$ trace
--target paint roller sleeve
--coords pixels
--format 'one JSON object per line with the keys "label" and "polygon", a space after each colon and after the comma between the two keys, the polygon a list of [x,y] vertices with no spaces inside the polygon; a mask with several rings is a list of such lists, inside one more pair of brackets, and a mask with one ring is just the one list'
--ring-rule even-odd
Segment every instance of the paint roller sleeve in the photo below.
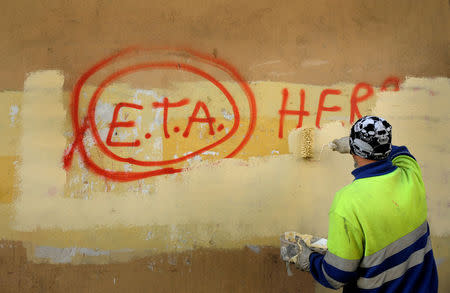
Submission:
{"label": "paint roller sleeve", "polygon": [[299,128],[294,130],[289,133],[288,141],[289,147],[289,151],[297,157],[308,159],[312,158],[314,153],[313,149],[314,143],[314,129],[310,127],[308,128]]}

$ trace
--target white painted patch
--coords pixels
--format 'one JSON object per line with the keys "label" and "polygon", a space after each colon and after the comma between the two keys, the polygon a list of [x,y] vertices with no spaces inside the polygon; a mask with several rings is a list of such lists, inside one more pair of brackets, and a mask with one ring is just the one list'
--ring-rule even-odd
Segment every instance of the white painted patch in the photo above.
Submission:
{"label": "white painted patch", "polygon": [[131,135],[132,134],[127,131],[123,131],[119,133],[118,138],[119,136],[119,141],[123,142],[127,142],[127,140]]}
{"label": "white painted patch", "polygon": [[142,116],[138,116],[135,120],[136,125],[135,129],[139,129],[141,128],[142,120]]}
{"label": "white painted patch", "polygon": [[268,61],[254,65],[250,68],[252,69],[263,66],[267,65],[276,64],[281,62],[281,60],[270,60]]}
{"label": "white painted patch", "polygon": [[273,71],[268,73],[269,75],[278,77],[281,76],[291,75],[296,73],[295,71],[285,72],[277,72]]}
{"label": "white painted patch", "polygon": [[46,246],[36,246],[34,249],[34,257],[38,259],[46,259],[53,263],[60,263],[58,264],[66,263],[70,263],[75,256],[77,255],[93,257],[108,256],[112,254],[123,253],[130,253],[134,251],[134,250],[128,248],[116,250],[105,250],[86,248],[71,247],[67,248],[61,248]]}
{"label": "white painted patch", "polygon": [[248,248],[255,253],[258,254],[261,252],[261,248],[259,246],[255,245],[247,245]]}
{"label": "white painted patch", "polygon": [[199,155],[197,155],[187,160],[187,162],[191,163],[192,162],[199,161],[197,162],[202,161],[202,157]]}
{"label": "white painted patch", "polygon": [[304,67],[308,67],[319,66],[324,65],[330,63],[327,60],[313,59],[309,60],[306,60],[301,63],[301,66]]}
{"label": "white painted patch", "polygon": [[12,105],[10,108],[9,114],[10,116],[10,126],[14,126],[17,118],[17,114],[19,113],[19,107],[16,105]]}
{"label": "white painted patch", "polygon": [[125,163],[123,166],[125,172],[132,172],[132,165],[128,163]]}
{"label": "white painted patch", "polygon": [[34,255],[36,258],[40,258],[49,259],[54,263],[70,263],[72,259],[76,254],[76,249],[78,248],[59,248],[44,246],[37,246],[34,251]]}
{"label": "white painted patch", "polygon": [[132,100],[132,103],[139,105],[142,105],[142,100],[138,98],[136,97],[138,96],[134,96]]}
{"label": "white painted patch", "polygon": [[106,141],[108,133],[109,133],[109,128],[107,127],[103,128],[102,128],[98,130],[99,134],[100,137],[102,141]]}
{"label": "white painted patch", "polygon": [[85,248],[77,248],[76,252],[79,254],[89,256],[97,256],[108,255],[111,253],[108,251],[95,249]]}
{"label": "white painted patch", "polygon": [[162,97],[158,96],[158,94],[153,90],[137,89],[135,92],[135,93],[134,97],[137,98],[138,94],[141,94],[153,97],[154,98],[160,100],[158,99],[162,99]]}
{"label": "white painted patch", "polygon": [[112,104],[108,103],[103,103],[102,101],[98,101],[95,111],[95,120],[97,127],[101,129],[110,123],[111,123],[113,115],[114,110],[114,106]]}
{"label": "white painted patch", "polygon": [[200,126],[199,137],[201,139],[203,139],[203,135],[205,127],[205,124],[201,124]]}
{"label": "white painted patch", "polygon": [[231,121],[234,119],[234,114],[229,112],[225,109],[222,109],[221,111],[223,115],[224,119]]}
{"label": "white painted patch", "polygon": [[90,131],[87,131],[84,136],[83,139],[83,144],[89,148],[90,148],[95,144],[95,140]]}
{"label": "white painted patch", "polygon": [[206,151],[201,154],[206,155],[210,155],[217,156],[220,154],[218,152],[210,151]]}
{"label": "white painted patch", "polygon": [[149,231],[146,236],[145,240],[150,240],[152,237],[152,231]]}
{"label": "white painted patch", "polygon": [[144,194],[150,194],[151,189],[152,185],[148,184],[143,184],[142,189],[141,187],[141,192]]}
{"label": "white painted patch", "polygon": [[149,126],[150,132],[154,131],[155,127],[155,126],[159,126],[163,125],[163,108],[158,108],[156,109],[152,108],[152,111],[155,112],[155,118],[151,124],[150,122],[150,128]]}
{"label": "white painted patch", "polygon": [[272,149],[271,154],[279,154],[281,153],[277,150],[273,150]]}
{"label": "white painted patch", "polygon": [[[197,155],[189,159],[187,159],[187,162],[190,163],[197,161],[202,161],[202,159],[200,155]],[[190,151],[185,153],[184,152],[183,157],[189,155],[193,153]]]}
{"label": "white painted patch", "polygon": [[151,157],[153,161],[162,160],[163,158],[163,138],[161,137],[155,137],[153,140],[153,147],[151,153]]}

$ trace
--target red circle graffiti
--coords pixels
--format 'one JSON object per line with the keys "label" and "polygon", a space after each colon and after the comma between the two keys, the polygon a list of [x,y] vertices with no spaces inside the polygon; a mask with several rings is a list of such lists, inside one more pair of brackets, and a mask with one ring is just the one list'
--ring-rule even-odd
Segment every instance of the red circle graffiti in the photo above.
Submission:
{"label": "red circle graffiti", "polygon": [[[179,163],[202,153],[223,143],[232,137],[239,127],[240,117],[238,108],[233,98],[226,88],[221,83],[205,72],[193,66],[186,64],[174,62],[160,62],[158,63],[152,63],[140,64],[128,67],[118,71],[112,74],[102,81],[93,95],[90,101],[88,115],[90,122],[92,133],[100,149],[111,158],[115,160],[141,166],[158,166]],[[184,156],[175,159],[162,161],[142,161],[131,158],[120,157],[107,148],[101,139],[95,123],[95,111],[97,103],[104,89],[112,82],[126,75],[144,69],[166,69],[183,70],[200,76],[206,79],[216,86],[225,96],[233,109],[234,119],[233,127],[229,133],[219,140],[209,145]]]}
{"label": "red circle graffiti", "polygon": [[72,124],[74,131],[74,141],[64,154],[63,163],[66,170],[70,168],[75,148],[79,151],[82,160],[88,169],[97,174],[116,181],[131,181],[159,175],[176,173],[184,170],[180,168],[165,167],[160,169],[140,172],[128,172],[107,170],[99,166],[91,159],[87,153],[83,143],[83,137],[89,126],[92,130],[96,126],[89,117],[83,117],[81,123],[79,115],[79,102],[81,89],[90,77],[100,70],[127,56],[141,52],[155,52],[160,51],[178,53],[186,53],[200,61],[213,66],[225,72],[236,82],[237,82],[247,98],[249,106],[249,125],[246,133],[239,145],[225,158],[233,157],[239,153],[248,142],[256,126],[256,119],[257,113],[254,95],[246,81],[243,79],[235,68],[226,62],[212,56],[189,49],[181,48],[157,48],[149,49],[134,47],[122,50],[115,54],[100,61],[83,74],[76,83],[73,90],[71,100],[71,108]]}

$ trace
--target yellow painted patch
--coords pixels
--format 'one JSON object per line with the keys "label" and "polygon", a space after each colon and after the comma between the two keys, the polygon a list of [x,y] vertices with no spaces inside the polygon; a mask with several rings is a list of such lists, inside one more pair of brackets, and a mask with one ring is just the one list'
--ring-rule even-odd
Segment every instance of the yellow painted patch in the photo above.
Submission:
{"label": "yellow painted patch", "polygon": [[[251,83],[255,95],[258,112],[256,128],[249,142],[233,160],[223,158],[233,148],[223,145],[175,166],[186,168],[182,173],[153,177],[125,183],[111,181],[88,170],[76,151],[69,172],[63,171],[61,162],[64,151],[74,141],[68,109],[70,93],[62,91],[63,77],[58,71],[33,73],[26,84],[17,127],[21,131],[19,152],[21,161],[18,176],[21,186],[20,192],[13,193],[17,200],[5,199],[5,214],[10,214],[1,227],[1,234],[30,243],[30,258],[39,261],[33,249],[82,247],[109,250],[132,249],[126,253],[129,257],[164,251],[180,251],[201,247],[234,248],[249,244],[277,245],[280,232],[292,230],[323,236],[327,233],[328,209],[336,191],[351,181],[352,161],[350,157],[332,152],[326,145],[335,138],[347,135],[349,128],[350,97],[354,84],[323,86],[267,82]],[[374,98],[358,104],[362,114],[374,113],[387,118],[393,124],[395,144],[407,144],[424,165],[424,176],[429,195],[430,217],[434,235],[448,234],[444,207],[446,184],[445,170],[437,158],[447,158],[448,153],[445,148],[439,148],[448,137],[444,126],[448,118],[444,109],[448,108],[448,79],[408,79],[399,92],[381,94],[377,89]],[[144,114],[129,108],[120,113],[118,121],[137,121],[135,127],[117,129],[117,140],[132,141],[140,138],[143,143],[140,148],[116,148],[117,153],[124,155],[136,155],[148,160],[168,160],[209,143],[218,137],[209,134],[209,125],[194,122],[188,139],[181,137],[195,104],[191,104],[182,110],[170,112],[168,123],[171,139],[164,138],[161,120],[157,123],[156,113],[150,109]],[[306,94],[305,108],[311,115],[304,117],[303,126],[314,127],[320,92],[326,88],[336,88],[342,91],[341,95],[327,98],[325,106],[341,106],[341,112],[323,112],[320,129],[314,132],[313,160],[298,159],[288,151],[288,132],[296,127],[299,118],[294,115],[286,116],[283,132],[283,138],[279,138],[280,107],[284,87],[291,93],[286,109],[297,110],[300,102],[299,91],[304,87]],[[128,102],[123,97],[134,97],[138,91],[123,83],[114,85],[103,99],[103,112],[96,121],[104,137],[109,128],[113,109],[119,102]],[[104,168],[126,172],[146,170],[145,168],[112,160],[100,152],[88,132],[84,142],[91,158]],[[186,83],[173,86],[170,95],[175,101],[185,97],[181,94],[196,86],[195,94],[212,98],[214,94],[199,84]],[[207,103],[210,114],[225,124],[230,121],[229,111],[211,101]],[[149,105],[151,101],[141,91],[134,102]],[[153,123],[152,137],[146,141],[143,136]],[[241,120],[245,130],[249,119],[244,110]],[[86,111],[88,104],[85,100],[81,105],[80,112]],[[231,141],[241,139],[244,131],[233,136]],[[8,135],[16,135],[16,129],[5,130]],[[431,129],[440,134],[429,137]],[[182,129],[177,133],[173,131],[176,125]],[[102,255],[98,261],[109,261]],[[0,183],[3,188],[10,188],[6,183]],[[73,262],[83,262],[75,256]],[[200,111],[198,116],[203,118],[205,113]],[[93,91],[94,87],[87,87],[86,91]],[[428,103],[426,99],[433,99],[433,104]],[[11,160],[15,156],[3,156]]]}
{"label": "yellow painted patch", "polygon": [[18,195],[16,187],[17,182],[16,179],[16,165],[18,162],[18,156],[0,156],[0,183],[1,181],[0,188],[0,203],[11,203]]}

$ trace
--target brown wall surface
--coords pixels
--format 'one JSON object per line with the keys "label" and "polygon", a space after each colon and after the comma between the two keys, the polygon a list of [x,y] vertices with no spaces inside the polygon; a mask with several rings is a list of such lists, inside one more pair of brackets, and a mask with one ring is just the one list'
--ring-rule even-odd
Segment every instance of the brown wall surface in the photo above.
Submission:
{"label": "brown wall surface", "polygon": [[[0,292],[329,292],[315,282],[309,274],[293,270],[294,276],[288,276],[285,265],[279,259],[279,234],[293,230],[327,237],[327,215],[334,193],[350,181],[351,159],[335,156],[322,147],[333,139],[348,134],[350,113],[349,99],[356,83],[365,82],[374,88],[374,98],[360,104],[361,115],[380,112],[394,125],[396,140],[409,146],[420,160],[428,193],[429,215],[434,251],[438,265],[441,293],[450,291],[450,262],[448,176],[448,125],[450,7],[448,1],[362,1],[358,0],[280,1],[179,1],[144,0],[28,1],[2,2],[3,16],[0,20],[0,100],[1,106],[0,182]],[[258,117],[255,131],[249,142],[234,159],[223,159],[228,147],[215,148],[198,166],[195,160],[175,167],[186,168],[184,173],[151,177],[129,182],[119,182],[90,170],[76,150],[70,168],[65,172],[60,160],[77,136],[72,127],[71,93],[80,77],[101,60],[131,46],[142,48],[170,48],[193,49],[232,64],[255,93]],[[198,80],[171,73],[143,73],[134,79],[126,77],[112,86],[101,103],[113,105],[103,122],[106,130],[113,110],[122,96],[131,94],[138,98],[160,91],[179,99],[194,96],[206,97],[211,114],[223,113],[225,128],[228,115],[226,106],[214,106],[214,90]],[[309,117],[305,117],[304,126],[315,126],[320,91],[330,87],[342,89],[341,97],[327,99],[327,105],[340,104],[342,112],[323,114],[313,161],[295,161],[289,153],[287,134],[297,123],[296,117],[286,117],[284,138],[278,137],[282,89],[290,89],[289,109],[297,109],[298,90],[306,88]],[[200,137],[197,141],[169,143],[161,132],[152,132],[152,138],[162,137],[159,147],[145,146],[144,152],[161,159],[175,158],[184,148],[203,143],[205,131],[195,128],[192,133]],[[127,172],[145,169],[118,163],[103,157],[94,145],[89,151],[102,168]],[[388,76],[397,78],[403,83],[399,92],[382,92],[381,86]],[[183,123],[192,112],[191,108],[176,113],[171,123]],[[252,115],[245,112],[250,106],[237,102],[243,111],[241,125],[249,126]],[[101,80],[97,77],[87,83],[83,93],[93,93]],[[235,94],[239,89],[227,75],[219,80]],[[136,63],[142,55],[123,61]],[[86,103],[80,106],[80,112],[87,111]],[[185,58],[182,52],[170,57]]]}
{"label": "brown wall surface", "polygon": [[198,250],[190,252],[175,254],[163,254],[131,261],[126,263],[106,264],[85,264],[81,265],[61,264],[34,264],[27,261],[25,248],[16,242],[2,241],[0,251],[1,260],[0,267],[0,274],[2,282],[2,292],[178,292],[298,292],[300,287],[302,292],[314,292],[314,287],[311,276],[299,272],[292,268],[294,276],[288,277],[285,270],[285,265],[278,256],[279,250],[274,248],[266,248],[234,250]]}
{"label": "brown wall surface", "polygon": [[[2,48],[1,73],[1,89],[22,89],[25,73],[42,69],[62,69],[68,77],[65,87],[71,89],[74,80],[92,64],[118,50],[133,45],[157,46],[186,46],[230,60],[248,80],[278,80],[316,84],[329,84],[345,81],[364,81],[378,83],[388,75],[405,76],[448,76],[448,1],[429,1],[420,4],[409,1],[347,1],[343,4],[335,1],[237,1],[153,1],[131,0],[126,2],[117,1],[8,1],[3,6],[4,18],[0,19]],[[326,66],[317,68],[301,68],[302,61],[319,57],[330,62]],[[281,63],[256,70],[251,66],[279,58]],[[287,75],[270,74],[271,71],[292,72]]]}

